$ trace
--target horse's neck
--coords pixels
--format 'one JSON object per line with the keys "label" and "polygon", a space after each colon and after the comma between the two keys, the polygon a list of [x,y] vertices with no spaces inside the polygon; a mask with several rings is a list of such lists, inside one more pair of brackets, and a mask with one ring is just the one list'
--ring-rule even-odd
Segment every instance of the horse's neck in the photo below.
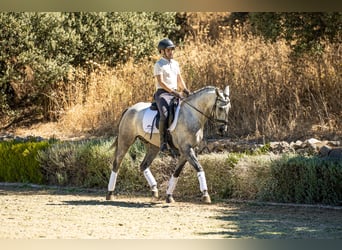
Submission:
{"label": "horse's neck", "polygon": [[[216,95],[215,91],[211,91],[207,92],[199,93],[198,96],[195,96],[189,100],[190,105],[196,108],[198,110],[193,110],[194,114],[196,114],[200,120],[204,123],[211,114],[216,99]],[[190,107],[190,109],[194,109],[192,108]]]}

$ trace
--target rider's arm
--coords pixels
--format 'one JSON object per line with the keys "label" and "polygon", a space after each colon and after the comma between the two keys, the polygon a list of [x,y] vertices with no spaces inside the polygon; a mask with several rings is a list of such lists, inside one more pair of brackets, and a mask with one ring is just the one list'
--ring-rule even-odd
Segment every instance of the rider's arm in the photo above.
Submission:
{"label": "rider's arm", "polygon": [[156,75],[156,78],[160,86],[165,90],[170,93],[174,92],[173,91],[173,90],[168,87],[164,82],[162,79],[162,76],[160,75]]}
{"label": "rider's arm", "polygon": [[180,90],[181,91],[185,90],[186,89],[187,89],[184,81],[181,75],[182,74],[177,74],[177,83]]}

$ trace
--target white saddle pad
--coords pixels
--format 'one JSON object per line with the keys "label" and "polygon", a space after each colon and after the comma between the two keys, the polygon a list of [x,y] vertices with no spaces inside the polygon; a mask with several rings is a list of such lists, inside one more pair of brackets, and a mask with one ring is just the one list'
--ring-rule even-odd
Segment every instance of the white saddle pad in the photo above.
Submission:
{"label": "white saddle pad", "polygon": [[[157,114],[157,112],[156,110],[152,110],[149,108],[147,108],[144,113],[143,118],[143,130],[147,133],[151,133],[151,129],[153,133],[159,133],[159,131],[157,127],[156,126],[156,121],[154,121],[153,127],[153,131],[152,128],[152,124],[154,119]],[[169,131],[173,131],[175,129],[178,119],[180,107],[180,102],[176,109],[174,120],[171,125],[168,129]]]}

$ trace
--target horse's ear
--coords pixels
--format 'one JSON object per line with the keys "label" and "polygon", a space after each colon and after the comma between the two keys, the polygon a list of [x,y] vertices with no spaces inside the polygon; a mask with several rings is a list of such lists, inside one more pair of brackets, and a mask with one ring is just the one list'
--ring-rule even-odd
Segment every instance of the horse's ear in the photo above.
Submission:
{"label": "horse's ear", "polygon": [[217,96],[223,99],[225,99],[225,98],[222,93],[222,92],[219,88],[215,88],[216,94]]}
{"label": "horse's ear", "polygon": [[224,90],[224,92],[223,92],[226,97],[228,97],[230,92],[229,87],[229,85],[227,85]]}

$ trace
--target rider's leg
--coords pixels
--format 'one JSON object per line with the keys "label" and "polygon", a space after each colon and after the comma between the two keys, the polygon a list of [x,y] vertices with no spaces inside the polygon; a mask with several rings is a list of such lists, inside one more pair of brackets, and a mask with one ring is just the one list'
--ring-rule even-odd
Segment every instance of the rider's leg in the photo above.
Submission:
{"label": "rider's leg", "polygon": [[165,152],[168,148],[167,147],[166,132],[167,126],[168,108],[168,104],[169,100],[168,95],[165,91],[157,91],[155,95],[155,98],[157,106],[159,111],[160,117],[159,123],[160,143],[160,150],[161,152]]}
{"label": "rider's leg", "polygon": [[161,152],[165,152],[168,148],[167,148],[166,131],[166,119],[165,115],[162,115],[161,113],[160,118],[159,125],[160,141],[160,150]]}

